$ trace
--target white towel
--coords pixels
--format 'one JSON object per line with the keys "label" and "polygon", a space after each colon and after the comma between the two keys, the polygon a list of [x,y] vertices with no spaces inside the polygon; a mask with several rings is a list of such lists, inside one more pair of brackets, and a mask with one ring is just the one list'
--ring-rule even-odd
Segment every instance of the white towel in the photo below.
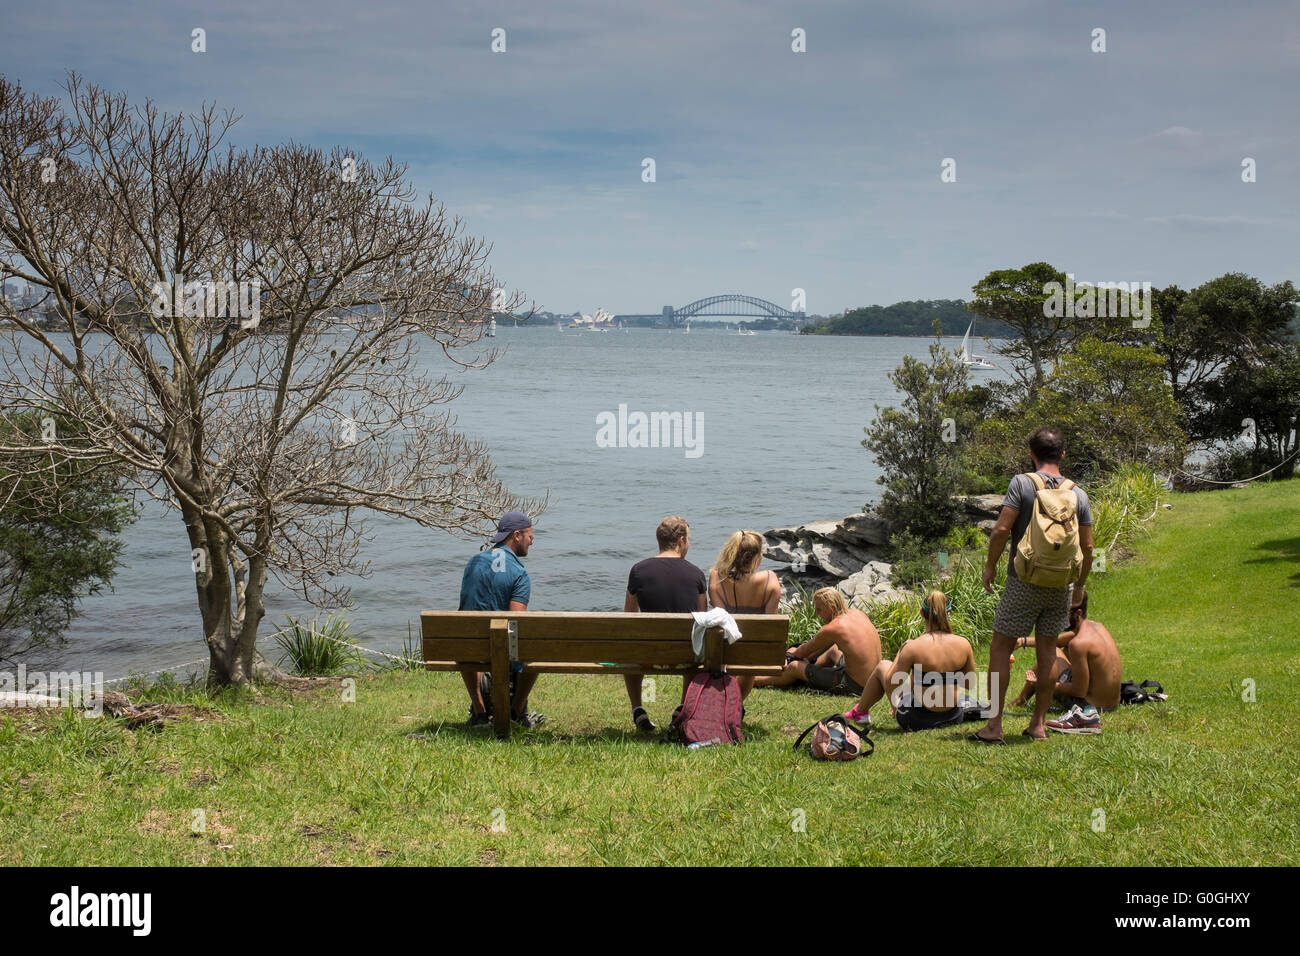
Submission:
{"label": "white towel", "polygon": [[692,612],[694,620],[691,636],[694,654],[698,663],[704,660],[704,635],[709,627],[722,626],[727,643],[731,644],[743,637],[732,615],[724,609],[716,607],[704,612]]}

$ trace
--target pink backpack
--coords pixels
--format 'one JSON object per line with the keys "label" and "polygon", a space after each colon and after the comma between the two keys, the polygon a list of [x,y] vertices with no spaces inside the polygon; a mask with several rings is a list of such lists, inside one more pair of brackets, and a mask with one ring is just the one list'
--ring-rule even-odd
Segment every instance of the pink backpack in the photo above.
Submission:
{"label": "pink backpack", "polygon": [[685,744],[739,743],[744,739],[741,727],[743,716],[740,689],[734,677],[724,673],[716,675],[701,671],[691,679],[687,687],[683,704],[675,713],[669,732],[678,741]]}

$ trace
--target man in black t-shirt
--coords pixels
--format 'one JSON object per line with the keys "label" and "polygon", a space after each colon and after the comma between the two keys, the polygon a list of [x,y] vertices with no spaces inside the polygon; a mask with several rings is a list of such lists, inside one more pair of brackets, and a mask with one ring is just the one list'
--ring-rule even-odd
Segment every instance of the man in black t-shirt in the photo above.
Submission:
{"label": "man in black t-shirt", "polygon": [[[659,553],[634,565],[629,575],[624,610],[628,612],[683,613],[707,610],[707,582],[703,570],[684,559],[689,547],[689,525],[680,516],[669,516],[660,523],[656,531]],[[652,733],[656,728],[642,704],[642,673],[624,675],[635,726],[644,733]]]}

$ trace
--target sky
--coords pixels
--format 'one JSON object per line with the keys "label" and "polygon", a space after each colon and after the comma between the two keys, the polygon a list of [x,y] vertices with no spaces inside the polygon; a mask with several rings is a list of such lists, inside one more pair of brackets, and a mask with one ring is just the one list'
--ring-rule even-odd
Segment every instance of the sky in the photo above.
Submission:
{"label": "sky", "polygon": [[[1186,287],[1238,270],[1272,283],[1300,277],[1300,3],[1244,2],[1202,10],[1181,2],[965,0],[767,2],[763,0],[658,0],[652,3],[517,0],[405,3],[348,0],[119,3],[49,0],[6,6],[0,33],[0,73],[41,95],[59,95],[68,73],[167,111],[192,112],[207,102],[242,115],[231,137],[239,145],[299,142],[407,164],[409,181],[492,245],[492,271],[539,310],[652,314],[721,292],[754,295],[787,307],[802,288],[810,315],[908,299],[965,298],[987,272],[1044,260],[1084,281],[1141,281]],[[1242,182],[1245,159],[1254,159],[1255,182]],[[193,30],[202,28],[206,51],[193,52]],[[654,182],[643,181],[644,160],[654,160]]]}

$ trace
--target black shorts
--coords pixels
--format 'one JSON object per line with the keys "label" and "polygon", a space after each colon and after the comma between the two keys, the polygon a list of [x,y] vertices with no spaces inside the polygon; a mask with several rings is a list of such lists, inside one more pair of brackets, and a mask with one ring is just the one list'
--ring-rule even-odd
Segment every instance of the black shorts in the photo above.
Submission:
{"label": "black shorts", "polygon": [[805,671],[805,676],[808,684],[816,689],[836,695],[859,697],[864,689],[849,676],[843,663],[833,667],[824,667],[808,661]]}
{"label": "black shorts", "polygon": [[962,723],[965,718],[965,709],[960,705],[949,710],[941,711],[933,711],[919,705],[911,706],[915,703],[906,692],[895,709],[894,715],[899,727],[905,731],[916,731],[939,728]]}

